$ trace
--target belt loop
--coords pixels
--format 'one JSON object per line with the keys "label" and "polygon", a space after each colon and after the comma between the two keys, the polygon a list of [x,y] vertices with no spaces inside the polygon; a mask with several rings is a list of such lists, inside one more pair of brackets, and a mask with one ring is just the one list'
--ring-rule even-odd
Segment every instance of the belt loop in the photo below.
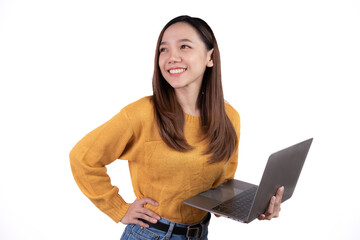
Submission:
{"label": "belt loop", "polygon": [[199,237],[200,239],[202,237],[205,229],[205,224],[202,223],[200,224],[202,229],[201,233]]}
{"label": "belt loop", "polygon": [[[209,213],[207,213],[207,214],[204,218],[200,223],[200,224],[202,228],[200,239],[203,235],[205,230],[208,226],[211,218],[211,214]],[[205,222],[207,223],[204,223]]]}
{"label": "belt loop", "polygon": [[175,222],[169,221],[169,224],[160,222],[160,221],[155,224],[152,223],[142,219],[138,219],[146,223],[151,227],[155,228],[162,231],[166,234],[163,239],[169,239],[173,234],[177,234],[185,236],[188,239],[199,237],[201,238],[204,234],[206,228],[208,227],[211,216],[209,212],[199,223],[191,225],[187,225],[187,227],[178,226],[177,227]]}
{"label": "belt loop", "polygon": [[170,239],[171,236],[174,228],[175,224],[174,222],[170,222],[170,225],[168,230],[165,236],[164,235],[164,239]]}

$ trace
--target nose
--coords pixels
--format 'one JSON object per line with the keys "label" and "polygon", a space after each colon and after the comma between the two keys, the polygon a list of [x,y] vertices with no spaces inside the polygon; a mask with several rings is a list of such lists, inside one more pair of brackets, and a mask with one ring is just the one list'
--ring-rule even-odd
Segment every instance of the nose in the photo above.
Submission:
{"label": "nose", "polygon": [[182,59],[180,53],[178,51],[174,50],[170,51],[168,62],[169,63],[174,63],[181,62]]}

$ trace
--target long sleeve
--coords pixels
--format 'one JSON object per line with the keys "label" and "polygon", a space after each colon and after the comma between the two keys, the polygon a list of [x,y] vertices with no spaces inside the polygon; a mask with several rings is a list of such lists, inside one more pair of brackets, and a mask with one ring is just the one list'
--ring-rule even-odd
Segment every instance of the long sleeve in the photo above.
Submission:
{"label": "long sleeve", "polygon": [[134,135],[125,111],[122,111],[104,124],[88,134],[74,146],[70,154],[70,161],[73,174],[75,180],[81,190],[99,209],[105,213],[117,223],[121,220],[129,208],[130,204],[126,203],[122,197],[118,193],[119,189],[111,184],[110,178],[107,174],[106,165],[121,157],[131,145]]}
{"label": "long sleeve", "polygon": [[[236,170],[238,165],[238,154],[239,148],[237,148],[235,153],[231,156],[227,165],[226,175],[225,178],[226,180],[233,179],[235,175]],[[232,122],[237,135],[238,141],[239,143],[240,139],[240,117],[239,115],[235,110],[231,120]]]}
{"label": "long sleeve", "polygon": [[[146,197],[156,200],[160,206],[146,205],[145,207],[165,218],[179,223],[190,224],[198,222],[205,216],[206,212],[184,204],[183,201],[188,198],[222,183],[227,179],[233,178],[237,167],[237,150],[228,162],[223,161],[212,164],[208,164],[208,156],[203,154],[207,146],[206,141],[202,141],[203,133],[201,127],[201,120],[199,116],[185,115],[184,131],[187,139],[195,148],[187,152],[180,152],[167,146],[159,134],[154,116],[152,97],[146,97],[126,106],[113,118],[87,135],[81,140],[76,145],[70,154],[71,166],[75,180],[82,191],[97,207],[116,222],[120,222],[130,206],[119,194],[119,189],[111,184],[110,179],[106,172],[106,166],[117,159],[125,159],[129,161],[129,170],[135,196],[140,199]],[[227,114],[239,137],[240,118],[237,112],[230,105],[226,104]]]}

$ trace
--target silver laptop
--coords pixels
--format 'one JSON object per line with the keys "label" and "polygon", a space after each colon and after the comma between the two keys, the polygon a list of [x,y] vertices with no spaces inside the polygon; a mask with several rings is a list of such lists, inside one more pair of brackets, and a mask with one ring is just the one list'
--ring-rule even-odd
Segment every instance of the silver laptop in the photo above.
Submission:
{"label": "silver laptop", "polygon": [[241,222],[248,223],[252,221],[266,211],[271,197],[275,195],[278,188],[284,185],[285,189],[282,201],[283,202],[290,198],[293,193],[304,163],[312,142],[313,138],[307,140],[277,152],[270,155],[259,186],[242,181],[233,179],[226,182],[214,189],[209,190],[199,194],[184,201],[185,204],[216,214],[236,220]]}

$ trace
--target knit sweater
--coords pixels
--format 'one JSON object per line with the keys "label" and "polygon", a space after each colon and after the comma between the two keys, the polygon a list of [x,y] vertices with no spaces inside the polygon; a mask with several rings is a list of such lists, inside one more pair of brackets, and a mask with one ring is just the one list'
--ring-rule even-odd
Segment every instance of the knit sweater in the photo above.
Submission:
{"label": "knit sweater", "polygon": [[[119,189],[111,184],[110,178],[106,172],[106,166],[118,159],[128,160],[130,174],[135,195],[139,199],[148,197],[158,202],[159,206],[146,205],[145,207],[153,211],[162,217],[175,222],[186,224],[192,224],[200,221],[207,213],[203,211],[183,204],[184,200],[206,190],[216,187],[228,179],[233,178],[237,167],[238,150],[235,151],[229,161],[223,161],[211,164],[208,163],[208,156],[202,154],[207,146],[203,138],[200,117],[185,114],[185,121],[184,130],[186,141],[195,148],[187,152],[180,152],[169,147],[160,136],[154,118],[154,109],[151,97],[145,97],[125,107],[109,121],[89,133],[75,145],[70,154],[70,162],[74,178],[80,189],[97,207],[116,222],[121,221],[130,206],[119,194]],[[240,119],[236,110],[225,102],[226,112],[236,131],[238,138],[240,133]]]}

